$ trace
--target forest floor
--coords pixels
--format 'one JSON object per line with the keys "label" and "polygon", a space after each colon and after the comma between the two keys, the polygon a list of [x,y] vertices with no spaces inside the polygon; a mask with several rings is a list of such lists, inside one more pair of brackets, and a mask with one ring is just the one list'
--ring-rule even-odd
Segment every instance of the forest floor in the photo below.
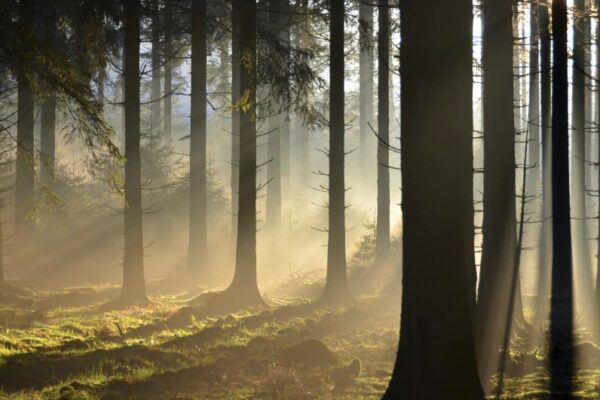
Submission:
{"label": "forest floor", "polygon": [[[0,305],[0,399],[47,399],[60,400],[107,399],[229,399],[379,399],[386,388],[395,359],[399,324],[399,296],[357,299],[353,305],[338,309],[324,308],[307,301],[269,298],[270,308],[250,310],[224,315],[204,315],[201,307],[190,306],[198,293],[152,296],[152,303],[146,307],[134,307],[123,310],[107,310],[100,306],[118,294],[117,288],[83,288],[52,292],[25,291]],[[362,361],[362,372],[356,380],[335,378],[355,357]]]}
{"label": "forest floor", "polygon": [[[106,309],[105,305],[119,294],[119,288],[106,286],[49,291],[16,290],[12,293],[0,295],[0,399],[103,400],[132,399],[190,400],[195,399],[282,399],[289,400],[322,399],[359,400],[380,399],[386,387],[395,361],[400,313],[398,293],[356,299],[352,305],[336,309],[327,308],[310,301],[268,297],[269,308],[245,310],[222,315],[208,314],[197,301],[208,294],[191,291],[176,295],[160,294],[154,289],[151,305],[117,310]],[[524,344],[524,338],[515,337],[506,379],[504,399],[550,399],[545,350],[537,346]],[[600,349],[588,341],[580,340],[576,347],[577,352],[586,356],[578,372],[574,400],[600,399]],[[361,359],[362,371],[357,379],[342,379],[353,359]]]}

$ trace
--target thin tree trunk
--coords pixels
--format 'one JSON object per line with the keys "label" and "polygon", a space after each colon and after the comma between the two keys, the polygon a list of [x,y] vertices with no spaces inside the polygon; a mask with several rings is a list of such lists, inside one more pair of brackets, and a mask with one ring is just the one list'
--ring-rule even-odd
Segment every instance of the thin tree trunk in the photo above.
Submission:
{"label": "thin tree trunk", "polygon": [[377,169],[378,173],[377,188],[377,217],[376,240],[376,264],[381,265],[387,262],[390,244],[390,194],[389,161],[389,150],[387,146],[389,142],[389,50],[390,43],[389,36],[389,17],[388,0],[379,0],[382,6],[379,10],[378,53],[378,130],[379,142],[377,152]]}
{"label": "thin tree trunk", "polygon": [[45,100],[41,108],[41,121],[40,144],[40,154],[41,166],[40,173],[42,182],[47,185],[51,185],[54,179],[55,173],[56,147],[55,127],[56,123],[56,97],[53,92]]}
{"label": "thin tree trunk", "polygon": [[231,231],[231,240],[234,245],[237,241],[238,206],[239,200],[239,176],[240,154],[240,116],[239,103],[241,96],[240,78],[241,76],[241,54],[240,33],[241,19],[239,6],[232,7],[232,60],[231,64],[232,72],[232,124],[231,147],[231,214],[232,218]]}
{"label": "thin tree trunk", "polygon": [[188,258],[188,271],[197,275],[202,269],[206,279],[208,239],[207,240],[207,191],[206,162],[207,158],[206,113],[207,96],[206,87],[206,64],[207,60],[206,29],[206,0],[192,0],[192,18],[191,103],[190,159],[190,216]]}
{"label": "thin tree trunk", "polygon": [[[597,173],[598,185],[598,203],[597,201],[598,213],[597,217],[598,219],[597,242],[596,276],[595,293],[595,314],[598,315],[600,308],[600,166]],[[596,135],[599,137],[597,150],[598,152],[598,160],[600,163],[600,85],[596,84],[596,123],[598,124],[596,127]],[[600,24],[597,22],[595,35],[596,37],[596,82],[600,82]],[[600,10],[600,0],[595,0],[596,10]]]}
{"label": "thin tree trunk", "polygon": [[[15,200],[15,227],[17,234],[21,233],[24,240],[33,229],[32,219],[28,217],[33,206],[34,186],[34,170],[35,160],[33,144],[34,138],[34,97],[30,80],[31,78],[21,66],[17,71],[18,85],[17,138],[16,171]],[[34,0],[21,0],[19,4],[19,28],[23,35],[30,34],[34,21]],[[19,240],[19,244],[24,243]]]}
{"label": "thin tree trunk", "polygon": [[[265,225],[269,231],[275,234],[279,233],[281,229],[281,218],[282,206],[281,202],[282,192],[282,146],[283,132],[282,117],[279,111],[279,103],[277,97],[271,93],[270,100],[273,104],[273,115],[269,115],[267,123],[268,137],[267,160],[268,158],[267,173],[269,182],[267,186],[266,211]],[[269,28],[272,35],[276,35],[280,32],[282,19],[280,15],[280,0],[269,0]],[[270,51],[272,62],[285,62],[279,59],[276,49]],[[283,65],[279,65],[276,67],[283,67]]]}
{"label": "thin tree trunk", "polygon": [[[499,350],[506,317],[509,311],[507,300],[509,295],[517,249],[515,190],[515,143],[513,97],[513,50],[512,7],[510,2],[491,0],[484,0],[482,9],[483,17],[483,51],[482,55],[483,75],[483,121],[484,143],[483,245],[481,262],[477,317],[478,348],[479,368],[482,380],[486,381],[497,371]],[[515,302],[515,307],[521,306]]]}
{"label": "thin tree trunk", "polygon": [[535,314],[537,326],[547,319],[548,305],[549,275],[551,260],[552,237],[551,230],[552,202],[552,165],[551,156],[552,152],[551,135],[551,68],[550,64],[551,50],[551,38],[549,28],[549,4],[544,2],[540,4],[539,12],[540,33],[541,113],[542,157],[542,224],[540,240],[540,258],[538,267],[537,288],[537,298]]}
{"label": "thin tree trunk", "polygon": [[[586,153],[585,146],[585,25],[584,17],[585,7],[585,0],[575,0],[575,17],[573,29],[572,100],[571,162],[572,186],[571,199],[572,205],[573,265],[574,270],[579,271],[574,275],[577,279],[575,283],[580,301],[576,303],[586,308],[591,303],[593,296],[593,288],[589,256],[589,248],[587,240],[585,215],[586,217],[585,157]],[[582,310],[587,317],[587,310]]]}
{"label": "thin tree trunk", "polygon": [[234,277],[229,290],[236,295],[238,301],[246,305],[261,304],[262,300],[257,285],[256,244],[256,166],[257,153],[256,144],[257,140],[256,133],[256,5],[255,1],[233,0],[233,15],[240,17],[233,20],[239,23],[239,45],[240,54],[243,58],[243,65],[233,67],[239,69],[239,88],[241,95],[246,101],[244,109],[238,111],[240,128],[239,165],[239,192],[236,259],[236,263]]}
{"label": "thin tree trunk", "polygon": [[344,0],[332,0],[330,4],[330,76],[329,109],[329,186],[328,217],[329,227],[328,231],[327,270],[326,284],[322,299],[326,302],[342,302],[347,300],[349,296],[347,282],[345,230],[345,188],[344,165],[345,152],[344,111],[344,11]]}
{"label": "thin tree trunk", "polygon": [[[396,363],[390,384],[383,399],[449,399],[482,400],[484,396],[478,377],[473,342],[467,272],[474,258],[473,249],[472,82],[472,3],[466,0],[452,1],[436,0],[432,2],[411,1],[401,2],[401,49],[402,165],[403,199],[402,203],[403,225],[403,284],[400,341]],[[433,230],[431,221],[437,221]]]}
{"label": "thin tree trunk", "polygon": [[568,146],[569,134],[567,52],[567,7],[566,0],[553,0],[552,10],[553,48],[554,63],[553,69],[552,148],[552,225],[553,238],[551,314],[550,319],[550,359],[551,389],[553,397],[572,393],[574,373],[573,324],[573,286],[571,236],[569,181],[569,165]]}
{"label": "thin tree trunk", "polygon": [[124,273],[121,300],[126,303],[146,302],[143,257],[143,217],[141,187],[140,123],[140,73],[139,69],[140,19],[140,0],[126,0],[125,5],[125,154],[126,159],[125,168],[125,199],[124,260],[123,265]]}
{"label": "thin tree trunk", "polygon": [[[166,16],[165,17],[165,29],[164,50],[164,56],[166,59],[164,65],[164,114],[163,127],[165,138],[172,138],[172,92],[173,90],[172,85],[173,63],[172,59],[174,55],[172,35],[173,35],[172,26],[172,8],[167,1],[165,7]],[[172,31],[166,31],[170,29]]]}
{"label": "thin tree trunk", "polygon": [[368,167],[372,162],[375,157],[375,146],[372,145],[372,132],[369,124],[374,125],[374,86],[373,81],[374,77],[373,36],[373,15],[374,7],[367,2],[359,0],[359,44],[360,48],[359,59],[359,89],[360,93],[359,108],[359,163],[361,185],[368,189],[373,187],[368,183],[374,178],[371,174],[372,169]]}
{"label": "thin tree trunk", "polygon": [[151,108],[151,131],[153,134],[157,134],[160,128],[161,116],[161,103],[160,99],[161,95],[161,70],[160,39],[160,26],[159,5],[158,0],[152,0],[151,5],[151,39],[152,43],[151,58],[152,67],[151,80],[151,99],[152,103]]}

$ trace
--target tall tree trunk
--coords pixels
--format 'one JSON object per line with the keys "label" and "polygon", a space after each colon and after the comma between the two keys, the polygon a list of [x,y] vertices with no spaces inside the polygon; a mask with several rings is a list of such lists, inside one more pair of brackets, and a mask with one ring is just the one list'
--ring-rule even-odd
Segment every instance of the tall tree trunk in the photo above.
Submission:
{"label": "tall tree trunk", "polygon": [[239,6],[234,6],[232,1],[232,59],[231,63],[232,73],[232,113],[231,156],[231,214],[232,218],[231,231],[231,239],[233,244],[237,243],[238,204],[239,202],[239,176],[240,154],[240,115],[239,102],[242,94],[241,90],[240,81],[242,65],[241,62],[241,41],[240,34],[241,18]]}
{"label": "tall tree trunk", "polygon": [[[571,153],[572,188],[571,197],[573,219],[572,223],[573,235],[573,266],[575,273],[577,293],[580,301],[575,302],[585,308],[591,303],[593,296],[593,290],[586,230],[586,217],[585,157],[586,153],[585,148],[585,47],[585,0],[575,0],[575,17],[573,29],[573,53],[572,76],[573,84],[572,88]],[[587,317],[587,310],[581,309]]]}
{"label": "tall tree trunk", "polygon": [[567,7],[566,0],[553,0],[552,10],[553,48],[554,63],[553,69],[552,148],[552,224],[553,239],[552,284],[550,327],[550,357],[551,389],[553,397],[572,393],[574,372],[573,325],[573,284],[570,211],[568,138],[569,132],[568,105],[567,40]]}
{"label": "tall tree trunk", "polygon": [[[596,105],[596,123],[598,124],[596,127],[596,134],[598,137],[598,142],[596,151],[598,152],[598,160],[600,163],[600,85],[597,83],[600,82],[600,24],[597,22],[595,31],[596,41]],[[598,221],[597,240],[596,271],[595,298],[595,314],[598,315],[600,310],[600,197],[599,198],[597,203],[598,211]],[[599,196],[600,196],[600,166],[597,173]],[[595,0],[596,10],[600,10],[600,0]]]}
{"label": "tall tree trunk", "polygon": [[508,314],[508,297],[510,293],[510,284],[514,271],[517,240],[516,236],[515,173],[515,142],[513,100],[513,50],[512,7],[510,2],[498,0],[484,0],[482,9],[483,19],[483,51],[482,55],[483,77],[483,122],[484,144],[483,245],[481,262],[477,317],[478,350],[479,368],[482,380],[486,381],[497,371],[499,350],[505,321]]}
{"label": "tall tree trunk", "polygon": [[376,262],[380,265],[386,262],[389,254],[390,238],[390,194],[389,161],[389,150],[387,146],[389,142],[389,51],[390,44],[389,35],[389,15],[388,0],[379,0],[382,6],[379,10],[378,51],[378,130],[379,142],[377,152],[377,169],[378,173],[377,188],[377,216],[376,239]]}
{"label": "tall tree trunk", "polygon": [[[41,109],[40,149],[40,177],[43,184],[48,185],[52,185],[55,173],[55,163],[56,155],[55,146],[56,104],[56,94],[51,90],[42,104]],[[52,47],[57,46],[56,35],[56,12],[53,7],[49,7],[47,17],[49,20],[44,24],[45,28],[45,34]]]}
{"label": "tall tree trunk", "polygon": [[[281,167],[282,159],[281,149],[282,151],[283,127],[283,119],[279,109],[279,102],[277,96],[270,93],[269,97],[271,102],[273,102],[273,115],[269,116],[267,121],[268,139],[267,160],[268,158],[267,173],[269,182],[267,186],[266,211],[266,228],[271,232],[275,234],[279,233],[281,229],[281,216],[282,206],[281,202],[282,176],[282,171]],[[280,0],[269,0],[269,25],[270,33],[276,36],[280,32],[282,19],[280,13]],[[281,61],[276,49],[271,49],[270,51],[272,62]],[[282,67],[281,64],[276,67]]]}
{"label": "tall tree trunk", "polygon": [[44,101],[41,108],[41,120],[40,143],[40,154],[41,166],[40,173],[41,179],[44,184],[49,185],[53,183],[55,172],[56,148],[55,126],[56,124],[56,97],[54,93],[51,93]]}
{"label": "tall tree trunk", "polygon": [[[291,169],[290,156],[291,152],[290,137],[290,120],[288,111],[284,111],[279,114],[279,130],[281,149],[280,148],[281,184],[281,189],[282,207],[286,200],[291,197],[290,187],[291,175]],[[284,48],[288,49],[290,45],[290,27],[289,0],[277,0],[278,14],[278,21],[279,29],[278,40],[283,44]],[[286,49],[282,62],[283,66],[287,66],[289,53]]]}
{"label": "tall tree trunk", "polygon": [[372,170],[369,166],[375,157],[375,148],[372,144],[372,132],[369,124],[374,125],[374,86],[373,81],[374,77],[373,36],[373,15],[374,7],[367,2],[363,1],[359,1],[359,44],[360,48],[359,59],[359,89],[360,93],[359,106],[359,158],[360,182],[361,186],[367,189],[373,187],[370,183],[374,177],[370,174]]}
{"label": "tall tree trunk", "polygon": [[[540,110],[540,87],[539,52],[539,0],[531,1],[530,10],[530,38],[529,61],[529,76],[528,127],[528,134],[530,143],[527,144],[528,148],[528,165],[529,171],[528,176],[527,195],[532,196],[537,195],[540,182],[540,129],[542,124]],[[533,208],[539,217],[539,201],[534,200]]]}
{"label": "tall tree trunk", "polygon": [[549,27],[549,4],[545,1],[540,4],[539,12],[540,34],[540,66],[541,98],[541,123],[542,145],[542,224],[540,240],[540,258],[538,267],[537,288],[537,298],[535,315],[537,326],[547,319],[548,305],[549,275],[551,260],[552,237],[551,230],[552,200],[552,162],[551,157],[552,151],[551,138],[551,65],[550,61],[551,53],[551,37]]}
{"label": "tall tree trunk", "polygon": [[[22,66],[17,69],[18,86],[17,137],[16,172],[15,199],[15,226],[17,234],[24,239],[33,231],[33,223],[29,215],[33,206],[34,188],[34,170],[35,160],[33,143],[34,139],[34,96],[30,81],[31,78]],[[34,22],[34,0],[21,0],[19,4],[19,28],[23,36],[30,35]],[[26,38],[23,45],[28,46],[28,38]],[[24,243],[19,239],[19,245]]]}
{"label": "tall tree trunk", "polygon": [[161,103],[160,99],[161,95],[161,70],[160,39],[160,27],[159,4],[158,0],[152,0],[151,5],[151,39],[152,43],[151,58],[152,67],[151,80],[151,132],[156,135],[160,129],[161,115]]}
{"label": "tall tree trunk", "polygon": [[[306,189],[310,183],[310,131],[299,116],[295,117],[295,127],[294,134],[298,141],[299,145],[298,149],[299,159],[299,180],[298,184],[301,191],[306,193]],[[308,0],[297,0],[296,6],[300,13],[305,13],[300,23],[301,29],[298,30],[296,35],[297,47],[305,49],[309,48],[309,43],[310,37],[309,33],[310,29],[310,21],[308,5]]]}
{"label": "tall tree trunk", "polygon": [[173,35],[172,25],[173,21],[172,13],[173,13],[172,7],[170,6],[169,2],[165,2],[165,38],[163,43],[164,47],[163,53],[165,58],[164,67],[164,111],[163,130],[166,138],[172,138],[172,87],[173,63],[172,59],[174,55],[172,34]]}
{"label": "tall tree trunk", "polygon": [[126,303],[146,302],[143,257],[143,218],[141,184],[140,124],[140,72],[139,68],[140,42],[140,0],[126,0],[125,5],[125,144],[125,205],[124,214],[125,218],[124,241],[123,284],[121,300]]}
{"label": "tall tree trunk", "polygon": [[229,290],[236,295],[238,301],[246,305],[261,304],[262,301],[257,284],[256,243],[256,166],[257,152],[256,145],[257,140],[256,133],[256,5],[255,1],[233,0],[233,15],[238,17],[234,20],[239,23],[239,46],[242,64],[233,68],[239,68],[239,89],[241,95],[245,100],[244,108],[238,111],[240,128],[239,159],[239,191],[236,258],[235,273]]}
{"label": "tall tree trunk", "polygon": [[207,191],[206,162],[207,158],[206,111],[207,98],[206,85],[207,46],[206,41],[206,0],[192,0],[192,18],[191,105],[190,158],[190,214],[188,260],[188,272],[198,274],[202,268],[206,279],[207,254],[208,245],[207,240]]}
{"label": "tall tree trunk", "polygon": [[[484,398],[477,372],[472,333],[467,272],[473,261],[472,86],[472,3],[466,0],[411,1],[401,3],[401,90],[402,124],[401,130],[403,199],[403,285],[400,341],[396,363],[390,384],[383,399],[451,399],[480,400]],[[433,230],[431,221],[437,221]]]}
{"label": "tall tree trunk", "polygon": [[345,155],[344,106],[344,0],[331,0],[330,5],[330,81],[329,104],[329,179],[328,224],[327,273],[326,284],[322,299],[326,302],[345,302],[349,297],[347,282],[345,230],[345,190],[344,161]]}

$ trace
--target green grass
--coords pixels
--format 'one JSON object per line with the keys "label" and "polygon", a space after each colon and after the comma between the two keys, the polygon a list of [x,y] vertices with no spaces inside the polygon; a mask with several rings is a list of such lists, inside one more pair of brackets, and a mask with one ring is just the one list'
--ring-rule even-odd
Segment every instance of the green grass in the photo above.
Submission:
{"label": "green grass", "polygon": [[[37,293],[31,308],[8,306],[0,308],[0,399],[3,399],[200,399],[378,399],[385,389],[393,366],[398,335],[399,309],[374,299],[364,299],[345,309],[332,310],[319,308],[311,304],[277,301],[280,305],[269,310],[242,311],[228,315],[205,317],[197,308],[185,306],[181,298],[167,296],[155,298],[149,307],[114,311],[101,311],[94,305],[67,306],[53,300],[51,296],[72,297],[67,291],[56,293]],[[283,357],[288,348],[308,338],[316,338],[328,347],[342,366],[358,356],[363,362],[363,372],[353,385],[342,392],[333,393],[329,374],[334,365],[299,365]]]}

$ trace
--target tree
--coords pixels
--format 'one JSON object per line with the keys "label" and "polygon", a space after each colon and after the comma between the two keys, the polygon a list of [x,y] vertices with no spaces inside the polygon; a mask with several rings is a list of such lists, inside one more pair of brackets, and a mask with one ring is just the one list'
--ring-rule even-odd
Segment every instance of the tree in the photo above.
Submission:
{"label": "tree", "polygon": [[[33,143],[34,137],[34,95],[32,85],[34,76],[27,71],[23,65],[19,65],[17,71],[18,86],[17,137],[16,175],[15,194],[15,224],[17,232],[25,237],[33,230],[33,220],[28,216],[33,206],[34,186],[34,171],[35,159]],[[33,38],[34,14],[35,16],[34,0],[24,0],[19,2],[19,28],[23,42],[21,46],[23,52],[33,51],[30,42]]]}
{"label": "tree", "polygon": [[143,218],[141,184],[140,125],[140,72],[139,68],[140,18],[140,0],[128,0],[124,2],[125,12],[125,68],[124,72],[125,86],[125,201],[124,259],[123,266],[124,271],[121,301],[125,303],[146,303],[143,256]]}
{"label": "tree", "polygon": [[376,255],[376,262],[380,264],[385,263],[389,254],[390,240],[390,189],[389,166],[389,149],[387,145],[389,141],[389,51],[390,44],[389,33],[389,9],[387,0],[379,0],[382,6],[379,10],[378,22],[379,26],[378,37],[378,130],[379,143],[377,150],[377,168],[378,174],[377,197]]}
{"label": "tree", "polygon": [[263,304],[257,285],[256,250],[256,137],[256,7],[255,1],[233,0],[232,9],[233,21],[239,23],[239,37],[233,39],[239,41],[239,60],[234,57],[234,62],[240,61],[238,66],[234,65],[234,70],[239,67],[239,88],[240,98],[236,105],[238,109],[240,133],[239,140],[239,182],[236,258],[235,270],[233,280],[228,290],[238,303],[246,306],[250,305]]}
{"label": "tree", "polygon": [[368,2],[359,0],[359,86],[360,97],[359,104],[359,139],[360,169],[363,173],[362,178],[364,182],[368,182],[373,178],[368,171],[373,171],[368,167],[374,159],[372,155],[375,149],[371,145],[370,137],[372,134],[369,124],[373,125],[374,119],[373,105],[374,103],[374,88],[373,82],[374,70],[373,66],[374,62],[373,51],[373,21],[374,7]]}
{"label": "tree", "polygon": [[344,0],[331,0],[330,5],[330,71],[329,112],[329,147],[328,154],[329,160],[328,223],[327,273],[325,289],[323,295],[322,300],[326,302],[345,302],[349,297],[347,282],[345,228],[345,192],[344,161],[345,156],[344,117]]}
{"label": "tree", "polygon": [[[512,3],[500,0],[484,0],[482,9],[483,19],[483,46],[482,55],[483,77],[483,127],[484,147],[483,240],[477,310],[477,325],[479,368],[482,379],[487,379],[498,369],[498,354],[508,310],[511,281],[514,274],[517,248],[516,226],[515,179],[515,141],[513,99],[513,60]],[[521,307],[520,303],[516,303],[514,307]]]}
{"label": "tree", "polygon": [[172,59],[174,55],[172,35],[173,35],[172,27],[173,21],[173,8],[171,2],[165,2],[165,16],[164,20],[165,36],[163,43],[164,65],[164,111],[163,130],[166,138],[172,138],[172,97],[173,63]]}
{"label": "tree", "polygon": [[158,0],[151,0],[150,4],[151,26],[151,43],[152,47],[151,52],[151,100],[152,104],[151,109],[151,132],[155,135],[160,128],[161,116],[161,50],[160,36],[161,30],[159,8],[159,4]]}
{"label": "tree", "polygon": [[[57,99],[54,90],[49,90],[41,106],[40,154],[40,174],[42,182],[46,184],[51,184],[54,180],[56,156],[56,101]],[[52,6],[48,8],[47,22],[45,23],[46,31],[44,33],[47,38],[49,44],[52,48],[56,48],[57,44],[56,19],[56,11]]]}
{"label": "tree", "polygon": [[551,308],[550,312],[550,359],[551,389],[553,396],[572,394],[574,370],[573,327],[573,288],[570,207],[569,174],[569,134],[567,52],[567,7],[566,0],[553,0],[552,7],[553,54],[552,107],[552,230],[553,237],[552,260]]}
{"label": "tree", "polygon": [[231,179],[230,183],[231,187],[231,212],[232,218],[231,235],[232,243],[237,247],[237,233],[239,190],[240,140],[240,116],[239,105],[242,93],[240,83],[242,65],[240,37],[241,18],[239,7],[234,7],[232,2],[231,16],[232,24],[232,54],[231,58],[232,78],[232,91],[231,98],[232,102],[231,151]]}
{"label": "tree", "polygon": [[[451,399],[480,400],[484,398],[476,368],[469,300],[468,270],[472,265],[474,248],[472,244],[473,228],[472,101],[472,3],[466,0],[454,1],[437,0],[432,2],[412,1],[401,2],[401,129],[403,200],[403,286],[400,342],[392,379],[383,399]],[[437,221],[433,230],[431,221]]]}
{"label": "tree", "polygon": [[[268,157],[267,173],[269,182],[267,186],[266,213],[265,219],[266,227],[273,233],[278,234],[281,228],[282,196],[282,145],[281,140],[284,135],[285,123],[283,115],[280,111],[276,99],[269,100],[274,103],[274,109],[268,117]],[[283,28],[281,25],[282,18],[281,13],[280,0],[269,0],[269,28],[270,34],[276,37]],[[274,59],[279,59],[277,51],[272,44],[269,52]],[[285,60],[281,60],[279,67],[285,67]],[[272,98],[273,93],[270,90]]]}
{"label": "tree", "polygon": [[206,84],[206,63],[207,59],[206,38],[206,0],[192,0],[192,30],[191,113],[190,148],[190,214],[188,260],[188,272],[198,273],[203,263],[205,268],[208,247],[207,206],[207,188],[206,165],[207,152],[206,143],[206,107],[207,103]]}
{"label": "tree", "polygon": [[551,185],[552,177],[551,142],[551,68],[550,64],[551,48],[551,39],[549,27],[549,4],[544,0],[539,7],[540,51],[540,75],[541,97],[541,126],[542,148],[542,228],[540,240],[540,257],[538,269],[537,297],[535,317],[537,325],[545,320],[548,308],[547,297],[549,287],[549,275],[551,260],[552,237],[551,230],[552,200]]}
{"label": "tree", "polygon": [[581,297],[581,304],[585,307],[591,303],[593,296],[593,290],[589,256],[589,248],[587,244],[586,213],[586,192],[585,179],[586,161],[585,138],[586,134],[585,103],[586,68],[585,61],[585,0],[575,0],[574,4],[575,8],[574,14],[573,37],[572,92],[571,148],[572,188],[571,196],[573,220],[573,267],[578,271],[576,284],[578,288],[577,292]]}

